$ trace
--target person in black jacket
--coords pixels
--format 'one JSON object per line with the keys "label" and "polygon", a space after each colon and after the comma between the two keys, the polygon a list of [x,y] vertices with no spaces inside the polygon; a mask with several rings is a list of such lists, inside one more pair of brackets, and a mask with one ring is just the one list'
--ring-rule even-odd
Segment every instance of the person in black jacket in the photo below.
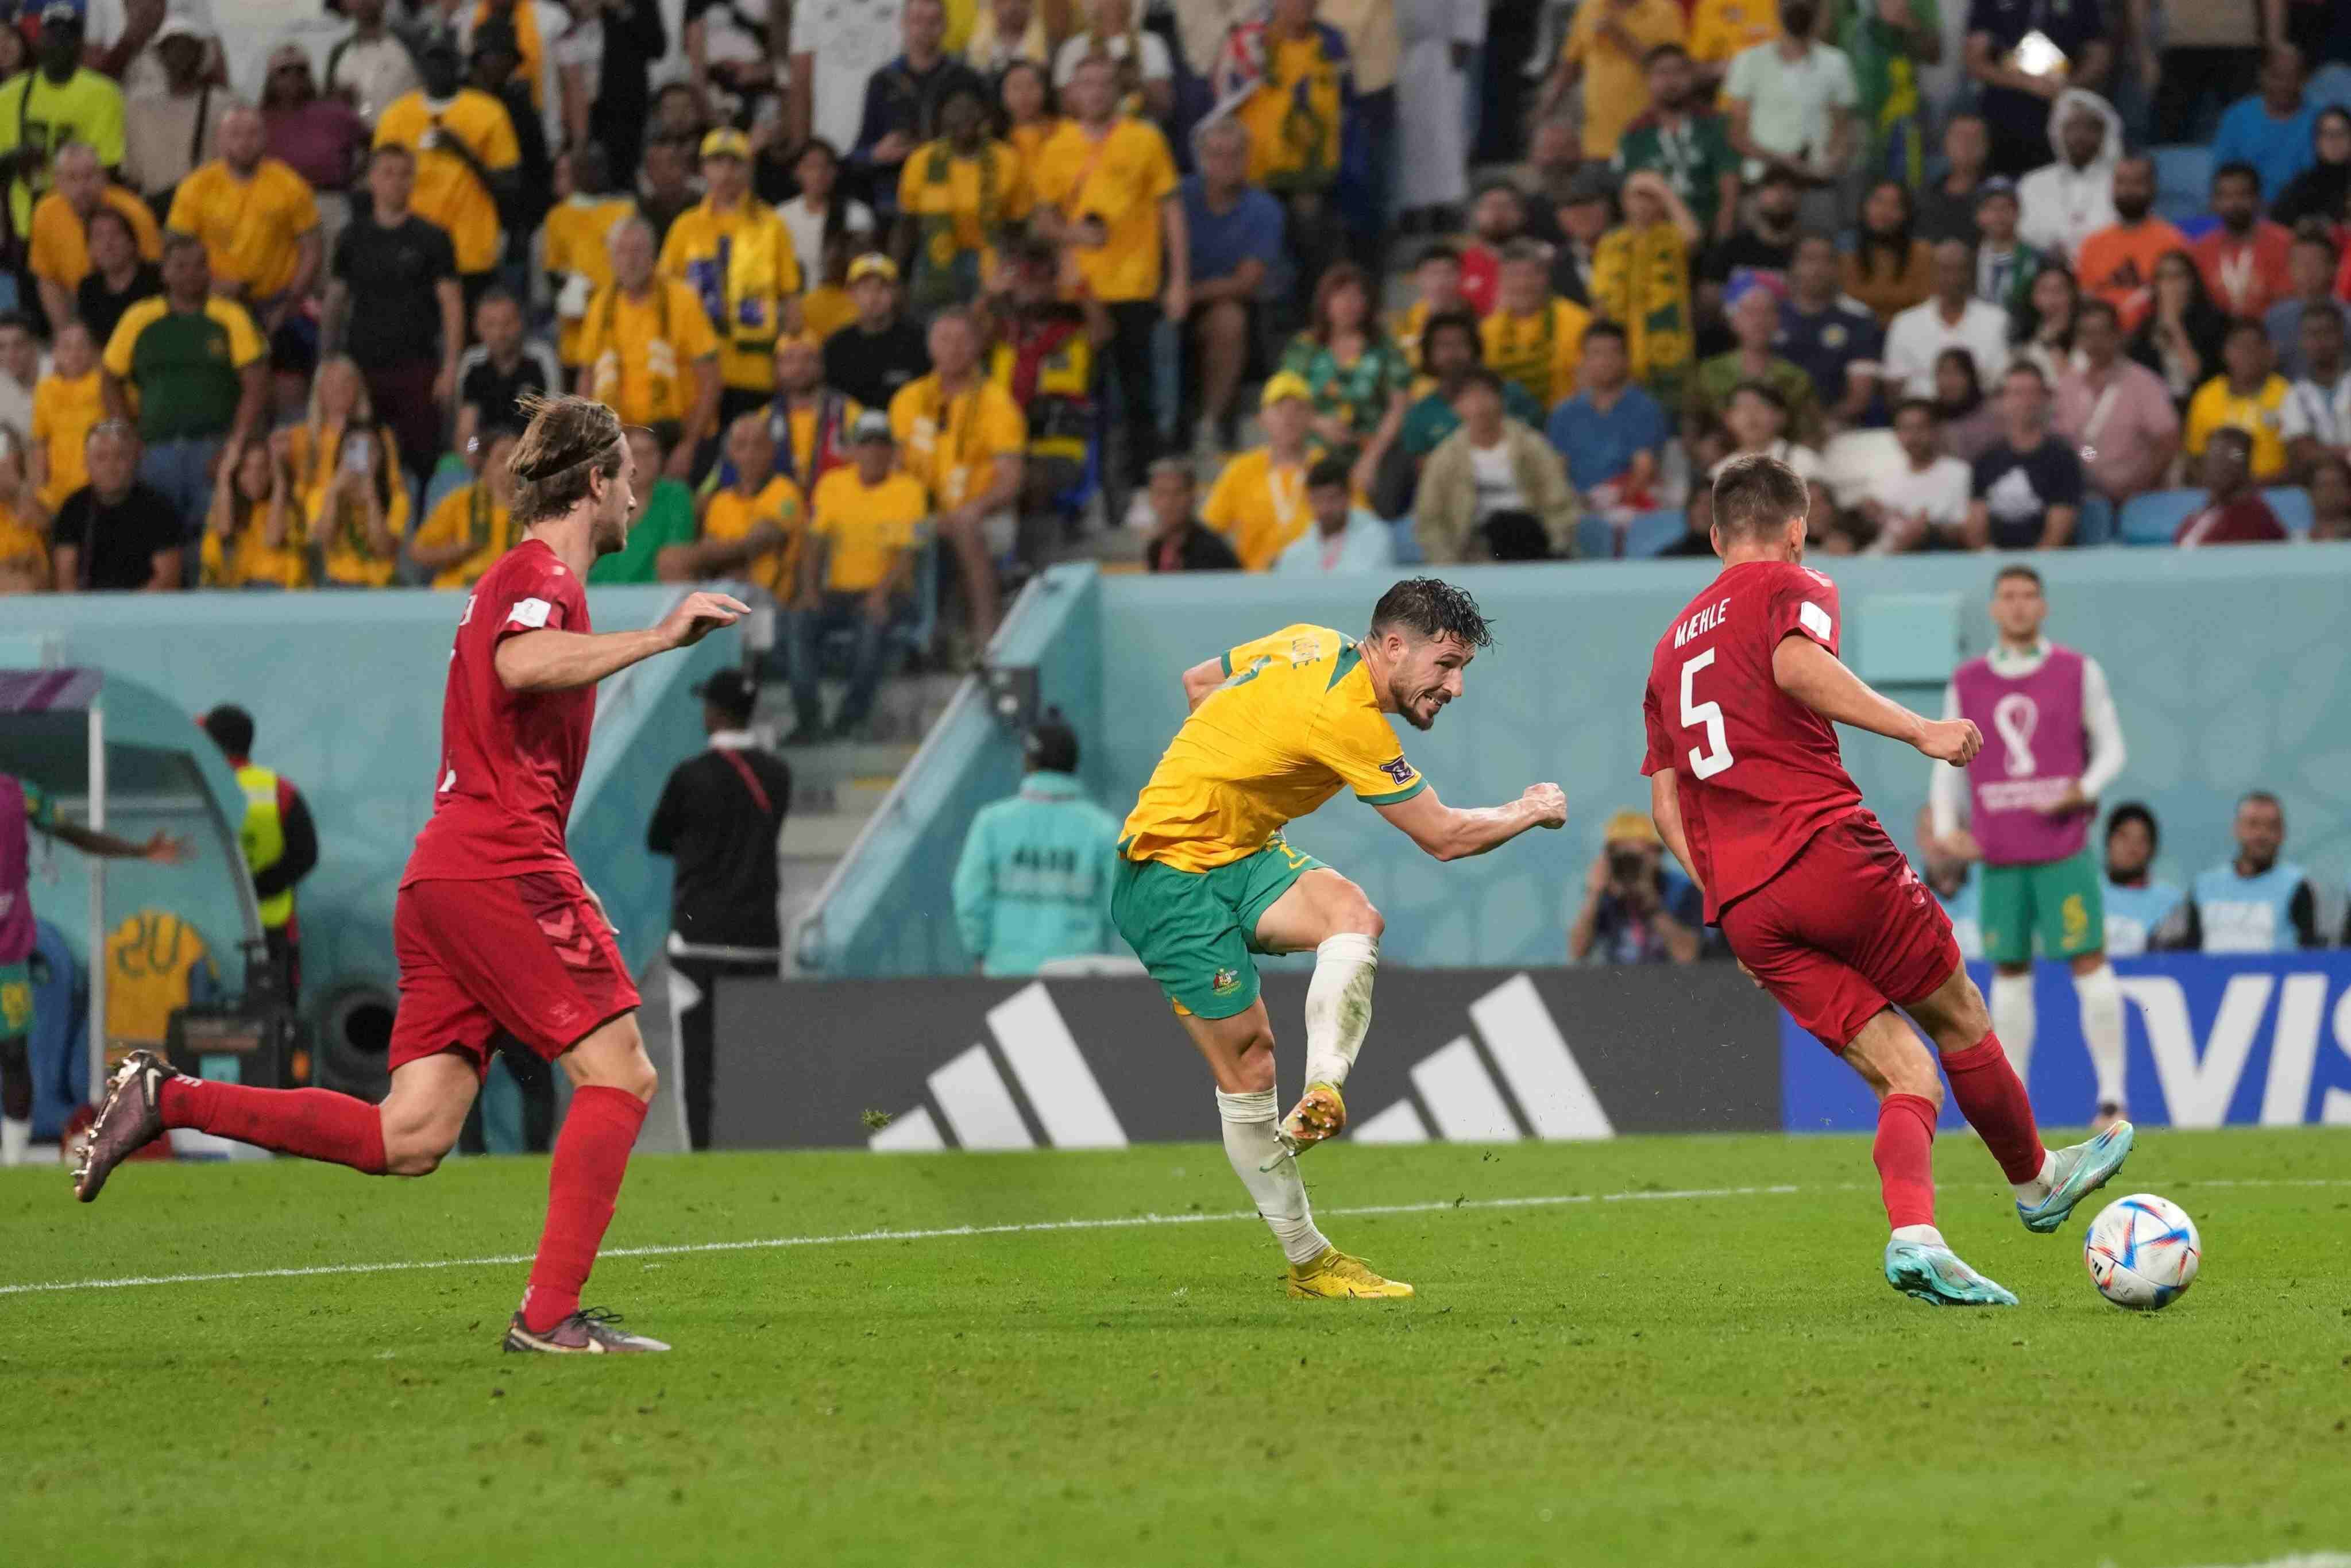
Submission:
{"label": "person in black jacket", "polygon": [[1234,570],[1240,565],[1228,541],[1199,521],[1196,512],[1196,479],[1187,459],[1165,456],[1151,465],[1147,492],[1155,528],[1144,549],[1151,571]]}
{"label": "person in black jacket", "polygon": [[778,839],[790,803],[791,772],[786,764],[761,747],[749,727],[757,689],[740,671],[722,670],[698,687],[710,747],[674,770],[648,825],[647,848],[674,860],[672,928],[666,949],[673,973],[672,1007],[690,1145],[699,1151],[710,1142],[715,1032],[714,989],[722,976],[775,975],[780,964]]}
{"label": "person in black jacket", "polygon": [[256,728],[250,713],[236,705],[222,704],[202,716],[201,726],[224,754],[246,798],[246,815],[239,827],[240,841],[257,900],[267,955],[287,1004],[298,1004],[299,995],[299,931],[294,889],[319,863],[319,844],[313,821],[304,798],[289,780],[250,758]]}

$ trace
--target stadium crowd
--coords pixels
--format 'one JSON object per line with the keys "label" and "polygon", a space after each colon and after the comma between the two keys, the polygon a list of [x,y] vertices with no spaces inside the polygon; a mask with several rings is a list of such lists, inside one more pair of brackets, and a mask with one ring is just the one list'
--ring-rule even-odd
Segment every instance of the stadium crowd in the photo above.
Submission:
{"label": "stadium crowd", "polygon": [[[1813,542],[1823,553],[2351,538],[2351,16],[2320,0],[1602,0],[1488,7],[1469,0],[688,0],[674,29],[654,0],[329,0],[341,22],[274,45],[248,102],[198,0],[32,0],[0,32],[0,160],[9,226],[0,317],[0,589],[465,587],[513,540],[505,455],[527,393],[566,386],[608,400],[637,431],[639,518],[595,581],[747,580],[771,601],[803,731],[855,730],[896,644],[965,657],[992,633],[1008,581],[1072,550],[1164,570],[1371,570],[1403,562],[1707,553],[1707,475],[1734,454],[1773,451],[1814,482]],[[851,697],[826,724],[814,664],[833,638],[849,647]]]}

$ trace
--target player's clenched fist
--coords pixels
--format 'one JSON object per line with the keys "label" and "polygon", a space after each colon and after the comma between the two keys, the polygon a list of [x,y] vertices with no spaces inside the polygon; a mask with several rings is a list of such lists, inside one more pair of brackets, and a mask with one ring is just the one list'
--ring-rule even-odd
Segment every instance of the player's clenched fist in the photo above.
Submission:
{"label": "player's clenched fist", "polygon": [[1564,825],[1567,818],[1567,800],[1562,789],[1557,784],[1545,782],[1531,785],[1523,792],[1522,799],[1535,812],[1538,825],[1551,829],[1557,829]]}
{"label": "player's clenched fist", "polygon": [[716,629],[733,624],[747,612],[749,606],[726,594],[698,591],[683,599],[664,619],[659,627],[671,647],[683,647],[694,644]]}
{"label": "player's clenched fist", "polygon": [[1965,719],[1928,721],[1916,746],[1918,750],[1931,758],[1959,766],[1968,765],[1982,747],[1982,737],[1976,725]]}

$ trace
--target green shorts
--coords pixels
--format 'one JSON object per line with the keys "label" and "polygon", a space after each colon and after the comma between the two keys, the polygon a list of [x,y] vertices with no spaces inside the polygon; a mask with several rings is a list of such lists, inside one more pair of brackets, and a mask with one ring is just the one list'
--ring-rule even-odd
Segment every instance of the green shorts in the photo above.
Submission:
{"label": "green shorts", "polygon": [[1157,862],[1121,859],[1114,875],[1110,910],[1115,925],[1177,1009],[1209,1020],[1231,1017],[1248,1009],[1259,997],[1259,981],[1251,954],[1270,951],[1257,945],[1256,927],[1263,914],[1307,872],[1322,864],[1276,836],[1258,853],[1206,872],[1183,871]]}
{"label": "green shorts", "polygon": [[33,993],[28,964],[20,962],[0,966],[0,1040],[29,1034],[33,1017]]}
{"label": "green shorts", "polygon": [[2022,964],[2032,959],[2036,934],[2043,956],[2069,958],[2102,950],[2105,944],[2101,869],[2088,847],[2062,861],[2023,865],[1981,867],[1980,921],[1984,956],[1995,965]]}

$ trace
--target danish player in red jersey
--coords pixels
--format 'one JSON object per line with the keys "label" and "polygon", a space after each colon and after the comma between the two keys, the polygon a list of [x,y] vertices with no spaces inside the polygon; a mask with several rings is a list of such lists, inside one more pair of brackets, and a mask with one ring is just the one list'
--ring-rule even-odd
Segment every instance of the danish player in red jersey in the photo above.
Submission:
{"label": "danish player in red jersey", "polygon": [[582,585],[594,559],[622,548],[633,503],[631,449],[611,410],[583,398],[531,400],[531,423],[511,457],[521,540],[484,575],[464,603],[448,672],[434,812],[418,839],[399,891],[393,925],[402,997],[390,1048],[392,1090],[381,1106],[325,1090],[270,1090],[186,1078],[151,1052],[132,1052],[114,1075],[74,1176],[78,1197],[91,1201],[120,1161],[169,1128],[185,1126],[374,1175],[426,1176],[455,1144],[496,1042],[508,1036],[564,1068],[576,1091],[552,1156],[548,1216],[528,1284],[504,1341],[508,1351],[606,1354],[667,1350],[665,1343],[620,1330],[613,1315],[579,1308],[657,1076],[643,1048],[634,1015],[639,1000],[601,908],[569,861],[564,833],[590,738],[598,681],[653,655],[691,644],[747,612],[725,594],[692,593],[651,630],[593,634]]}
{"label": "danish player in red jersey", "polygon": [[2129,1124],[2121,1121],[2089,1143],[2053,1153],[2043,1147],[2027,1095],[1992,1029],[1982,997],[1964,968],[1949,920],[1871,812],[1842,764],[1834,724],[1843,723],[1905,742],[1935,760],[1963,767],[1981,747],[1981,734],[1967,720],[1931,721],[1878,695],[1838,660],[1841,622],[1836,585],[1802,564],[1809,502],[1804,480],[1769,455],[1731,463],[1714,484],[1712,543],[1725,564],[1719,575],[1676,617],[1656,645],[1643,705],[1654,817],[1663,838],[1704,894],[1706,920],[1719,925],[1742,967],[1804,1028],[1858,1071],[1880,1101],[1874,1155],[1891,1231],[1883,1270],[1896,1290],[1938,1305],[2015,1305],[2015,1296],[1956,1258],[1935,1226],[1930,1144],[1943,1099],[1935,1062],[1896,1007],[1933,1040],[1954,1099],[2002,1167],[2028,1229],[2047,1233],[2119,1167],[2133,1141]]}

